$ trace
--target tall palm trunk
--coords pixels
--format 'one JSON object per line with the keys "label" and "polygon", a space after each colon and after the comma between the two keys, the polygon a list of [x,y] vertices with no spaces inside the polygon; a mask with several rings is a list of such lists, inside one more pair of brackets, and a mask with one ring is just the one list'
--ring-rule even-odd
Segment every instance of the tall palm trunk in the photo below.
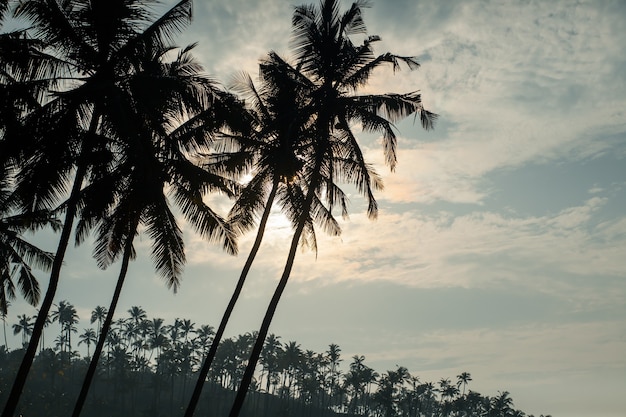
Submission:
{"label": "tall palm trunk", "polygon": [[67,207],[64,224],[51,270],[48,288],[35,322],[31,338],[19,368],[6,404],[1,417],[13,417],[22,392],[42,334],[44,325],[55,296],[64,257],[69,241],[73,225],[73,221],[77,210],[76,203],[77,197],[81,187],[82,179],[86,170],[79,167],[72,190],[69,203]]}
{"label": "tall palm trunk", "polygon": [[235,289],[224,313],[211,345],[199,374],[196,384],[186,411],[184,417],[192,417],[194,413],[198,403],[202,389],[212,363],[216,355],[217,349],[235,305],[239,297],[252,264],[257,254],[261,244],[266,226],[277,191],[279,183],[276,179],[273,184],[260,221],[256,237],[240,276]]}
{"label": "tall palm trunk", "polygon": [[6,315],[4,315],[2,319],[3,323],[3,329],[5,346],[7,353],[9,350],[7,338],[6,329]]}
{"label": "tall palm trunk", "polygon": [[124,249],[121,267],[116,285],[109,309],[96,345],[94,349],[94,353],[92,357],[73,411],[72,417],[78,417],[82,410],[98,364],[104,345],[108,332],[110,329],[113,318],[127,272],[132,251],[132,245],[137,223],[135,223],[132,233],[129,233]]}
{"label": "tall palm trunk", "polygon": [[[73,226],[74,219],[77,212],[78,199],[87,170],[86,158],[89,150],[84,147],[81,151],[73,184],[67,204],[64,223],[51,271],[48,287],[37,316],[29,343],[19,368],[1,417],[13,417],[16,409],[38,346],[51,307],[57,290],[61,269]],[[96,112],[92,117],[87,135],[89,139],[95,135],[99,122],[100,117]]]}
{"label": "tall palm trunk", "polygon": [[294,263],[299,241],[308,218],[311,205],[315,194],[315,190],[320,177],[320,169],[323,156],[318,155],[305,200],[292,240],[289,253],[283,273],[268,307],[260,329],[238,391],[229,415],[229,417],[238,417],[242,407],[264,344],[272,320],[278,304],[287,283]]}

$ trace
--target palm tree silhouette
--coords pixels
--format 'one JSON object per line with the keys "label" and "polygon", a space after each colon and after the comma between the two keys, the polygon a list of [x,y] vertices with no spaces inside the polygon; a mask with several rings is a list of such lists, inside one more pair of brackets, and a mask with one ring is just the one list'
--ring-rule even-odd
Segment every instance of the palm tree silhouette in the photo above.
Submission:
{"label": "palm tree silhouette", "polygon": [[18,4],[15,15],[29,20],[39,40],[45,43],[70,68],[64,82],[58,83],[67,90],[57,95],[39,110],[30,113],[28,121],[33,138],[28,161],[21,169],[17,189],[24,198],[24,208],[47,208],[54,205],[58,197],[64,193],[67,180],[73,173],[73,182],[65,208],[65,219],[51,271],[48,288],[39,311],[32,336],[1,417],[8,417],[13,415],[26,380],[45,321],[56,293],[62,264],[70,237],[83,182],[101,174],[111,156],[107,146],[111,143],[108,130],[115,126],[119,95],[115,95],[140,51],[162,46],[178,31],[182,22],[190,20],[191,0],[182,0],[156,21],[148,10],[152,1],[127,1],[123,0],[58,2],[50,0],[29,0]]}
{"label": "palm tree silhouette", "polygon": [[[230,254],[236,252],[234,236],[227,223],[202,201],[203,192],[218,190],[232,195],[233,186],[223,178],[205,171],[193,163],[184,150],[191,148],[207,149],[209,131],[202,135],[189,136],[184,122],[188,114],[200,115],[218,101],[218,93],[209,79],[198,72],[200,68],[190,56],[191,47],[182,50],[175,61],[166,64],[162,58],[172,48],[160,48],[150,52],[145,61],[134,63],[139,67],[136,74],[128,81],[133,100],[119,113],[121,117],[135,116],[125,123],[118,154],[122,155],[105,176],[93,182],[84,194],[85,203],[77,229],[78,238],[82,239],[88,229],[98,225],[94,254],[101,268],[106,268],[121,255],[121,267],[113,297],[80,394],[73,415],[77,417],[83,405],[104,344],[104,336],[108,332],[128,269],[129,262],[134,256],[133,240],[142,226],[152,240],[152,256],[157,270],[163,277],[168,287],[177,290],[185,259],[182,233],[170,208],[165,190],[169,189],[181,211],[203,236],[211,240],[219,240]],[[103,201],[97,200],[103,189],[112,191]],[[169,125],[176,127],[168,132]]]}
{"label": "palm tree silhouette", "polygon": [[65,352],[72,353],[71,344],[71,333],[78,331],[74,325],[78,323],[79,318],[75,307],[70,303],[62,299],[57,305],[57,309],[51,313],[50,317],[53,322],[55,321],[59,323],[63,337],[65,342],[65,346],[61,345],[61,350]]}
{"label": "palm tree silhouette", "polygon": [[13,329],[14,335],[22,334],[22,346],[24,347],[28,343],[28,339],[32,333],[33,324],[31,321],[31,317],[29,317],[24,314],[18,316],[18,323],[12,325]]}
{"label": "palm tree silhouette", "polygon": [[497,396],[491,398],[489,406],[489,410],[487,415],[491,417],[502,416],[509,416],[512,412],[513,400],[510,396],[510,393],[507,391],[499,392]]}
{"label": "palm tree silhouette", "polygon": [[97,338],[99,338],[101,332],[102,324],[107,315],[107,311],[106,307],[100,306],[96,306],[92,312],[91,311],[90,323],[92,324],[96,322],[97,320],[98,324],[97,333]]}
{"label": "palm tree silhouette", "polygon": [[[6,350],[8,350],[8,343],[6,330],[6,326],[7,312],[5,311],[0,311],[0,319],[2,320],[3,326],[4,345]],[[7,307],[10,306],[10,302],[7,301]]]}
{"label": "palm tree silhouette", "polygon": [[465,390],[467,385],[471,380],[472,382],[471,374],[467,372],[462,372],[461,374],[457,375],[457,388],[460,388],[461,384],[463,386],[462,395],[463,396],[465,396]]}
{"label": "palm tree silhouette", "polygon": [[242,290],[249,272],[260,247],[273,204],[277,197],[285,204],[292,204],[289,196],[290,190],[293,186],[293,178],[297,176],[302,165],[297,156],[297,137],[305,121],[301,120],[304,95],[291,74],[293,70],[276,54],[270,54],[260,65],[262,84],[261,89],[257,89],[249,75],[241,74],[233,82],[232,88],[247,99],[250,126],[242,126],[245,130],[224,137],[224,143],[231,141],[236,152],[215,155],[208,161],[216,164],[239,165],[243,168],[251,165],[255,168],[251,179],[243,188],[229,214],[230,221],[235,229],[242,233],[254,225],[255,215],[262,209],[256,236],[227,307],[221,319],[208,352],[204,359],[184,417],[192,417],[198,403],[203,386],[231,315]]}
{"label": "palm tree silhouette", "polygon": [[393,169],[396,163],[396,138],[393,129],[394,122],[411,114],[419,113],[422,126],[427,129],[432,128],[436,115],[424,110],[419,93],[372,95],[355,95],[359,88],[365,85],[373,70],[383,64],[391,64],[396,70],[402,62],[413,68],[417,68],[418,64],[413,58],[396,56],[389,53],[374,56],[372,44],[381,39],[375,36],[367,37],[361,45],[356,45],[351,42],[349,35],[366,33],[361,11],[364,4],[359,2],[353,4],[347,12],[340,14],[338,0],[323,0],[318,9],[313,6],[301,6],[296,8],[293,19],[293,44],[299,69],[315,88],[311,96],[312,103],[309,110],[314,118],[313,130],[314,135],[306,154],[306,193],[293,217],[295,229],[285,268],[265,315],[245,373],[230,413],[231,417],[238,416],[242,406],[275,311],[292,269],[297,248],[305,230],[312,230],[312,214],[318,214],[321,207],[314,203],[316,195],[324,191],[330,208],[337,202],[337,189],[333,183],[339,179],[355,184],[368,200],[368,216],[376,217],[377,207],[371,188],[382,188],[379,179],[365,162],[355,136],[350,127],[350,122],[359,121],[365,131],[382,131],[386,163]]}
{"label": "palm tree silhouette", "polygon": [[[267,373],[266,380],[266,392],[270,393],[270,385],[275,386],[274,382],[277,382],[277,375],[280,368],[280,364],[279,361],[283,351],[281,342],[279,341],[280,337],[273,334],[269,334],[266,339],[260,360]],[[273,389],[272,394],[275,393]]]}
{"label": "palm tree silhouette", "polygon": [[95,330],[91,328],[87,329],[84,329],[83,333],[79,335],[79,340],[78,345],[85,344],[87,345],[87,357],[91,356],[90,355],[90,347],[91,345],[96,343],[97,339],[97,336]]}

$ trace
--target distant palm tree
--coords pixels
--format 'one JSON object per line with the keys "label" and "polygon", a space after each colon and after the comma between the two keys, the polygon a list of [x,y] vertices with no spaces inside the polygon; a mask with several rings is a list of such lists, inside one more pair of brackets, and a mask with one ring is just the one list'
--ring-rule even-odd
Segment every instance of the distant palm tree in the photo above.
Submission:
{"label": "distant palm tree", "polygon": [[377,208],[371,187],[382,188],[379,179],[365,162],[355,136],[350,127],[351,122],[360,122],[365,131],[382,131],[386,163],[393,169],[396,163],[396,138],[393,129],[393,122],[412,114],[419,113],[423,128],[430,129],[436,116],[423,108],[420,95],[416,93],[373,95],[355,95],[359,88],[365,85],[373,70],[383,64],[390,64],[396,69],[402,61],[411,68],[417,68],[419,64],[412,58],[398,56],[388,53],[377,56],[373,54],[372,44],[381,38],[374,36],[367,37],[360,46],[353,44],[349,37],[354,34],[365,34],[366,30],[361,13],[363,2],[355,2],[346,13],[340,14],[338,0],[322,0],[319,5],[319,9],[313,6],[300,6],[295,9],[293,20],[293,45],[296,55],[297,66],[315,88],[310,96],[312,102],[308,110],[315,121],[312,127],[313,138],[306,153],[306,193],[293,217],[296,226],[285,268],[265,315],[245,373],[229,416],[238,416],[242,406],[275,311],[292,269],[297,249],[304,231],[312,229],[312,214],[319,213],[323,206],[314,204],[316,195],[325,191],[326,199],[331,208],[339,199],[334,181],[341,180],[356,184],[357,188],[368,198],[368,216],[376,217]]}
{"label": "distant palm tree", "polygon": [[207,354],[215,334],[215,330],[213,326],[207,325],[202,325],[193,331],[196,335],[197,341],[201,350],[202,358]]}
{"label": "distant palm tree", "polygon": [[513,400],[510,396],[510,393],[507,391],[499,392],[497,396],[491,398],[489,410],[488,415],[490,417],[509,417],[513,411]]}
{"label": "distant palm tree", "polygon": [[300,345],[296,341],[291,341],[284,344],[281,357],[280,358],[281,364],[284,374],[283,381],[283,385],[285,385],[287,395],[291,397],[292,385],[296,379],[296,373],[300,366],[303,359],[303,352]]}
{"label": "distant palm tree", "polygon": [[162,324],[164,323],[163,319],[159,318],[153,318],[151,322],[150,328],[148,336],[148,341],[151,351],[150,359],[156,349],[156,357],[160,356],[162,350],[168,346],[169,342],[166,335],[166,327]]}
{"label": "distant palm tree", "polygon": [[87,329],[85,328],[83,333],[79,335],[79,340],[78,345],[81,345],[83,343],[87,345],[87,357],[90,357],[90,348],[91,344],[95,344],[97,340],[97,336],[95,330],[91,328]]}
{"label": "distant palm tree", "polygon": [[459,375],[457,375],[457,387],[458,389],[461,385],[463,386],[462,395],[465,396],[465,390],[467,385],[471,380],[472,382],[471,374],[467,372],[463,372]]}
{"label": "distant palm tree", "polygon": [[[7,350],[8,350],[8,343],[7,339],[6,326],[7,312],[5,311],[0,311],[0,318],[2,319],[3,325],[4,345]],[[7,306],[11,305],[9,304],[11,303],[7,302]]]}
{"label": "distant palm tree", "polygon": [[[266,392],[270,393],[270,385],[275,386],[274,382],[277,382],[277,375],[280,368],[280,358],[282,355],[282,343],[279,341],[280,337],[273,334],[269,334],[266,339],[260,359],[261,363],[265,369],[267,374],[266,379]],[[272,394],[275,393],[273,389]]]}
{"label": "distant palm tree", "polygon": [[29,317],[24,314],[18,316],[18,323],[12,325],[13,329],[14,335],[22,334],[22,346],[25,347],[28,342],[28,338],[32,335],[33,324],[31,321],[31,317]]}
{"label": "distant palm tree", "polygon": [[107,313],[107,311],[106,307],[100,306],[96,306],[92,312],[91,311],[90,323],[92,324],[96,322],[97,320],[98,324],[97,333],[97,337],[99,338],[103,322],[106,317]]}
{"label": "distant palm tree", "polygon": [[326,352],[328,357],[330,366],[329,373],[329,393],[332,402],[336,397],[337,391],[339,387],[339,377],[338,379],[339,366],[341,361],[340,356],[341,350],[337,344],[331,344]]}
{"label": "distant palm tree", "polygon": [[61,327],[61,331],[64,337],[66,343],[65,347],[61,346],[61,350],[70,353],[72,352],[71,341],[71,333],[78,332],[75,326],[78,322],[79,318],[75,307],[70,303],[62,299],[57,305],[56,311],[53,311],[51,315],[51,320],[58,322]]}

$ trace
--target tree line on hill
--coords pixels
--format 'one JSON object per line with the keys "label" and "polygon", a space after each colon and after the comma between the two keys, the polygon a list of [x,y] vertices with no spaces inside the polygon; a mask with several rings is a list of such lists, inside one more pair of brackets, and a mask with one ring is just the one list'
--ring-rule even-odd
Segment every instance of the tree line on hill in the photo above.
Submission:
{"label": "tree line on hill", "polygon": [[[304,416],[432,417],[444,416],[533,417],[515,408],[509,392],[503,391],[493,396],[482,395],[470,388],[472,378],[469,372],[461,372],[455,379],[443,378],[435,383],[421,380],[402,366],[380,373],[366,365],[364,356],[354,355],[347,361],[342,357],[339,345],[330,344],[325,352],[316,352],[304,348],[295,341],[283,342],[280,336],[270,334],[266,340],[242,415]],[[109,334],[94,383],[94,387],[85,405],[84,415],[94,417],[125,414],[154,417],[178,415],[183,412],[200,366],[215,335],[214,326],[196,324],[187,319],[175,319],[173,323],[165,323],[163,319],[149,317],[143,308],[135,306],[128,310],[126,317],[116,319]],[[23,397],[21,412],[24,416],[45,415],[50,417],[65,416],[71,409],[107,312],[106,307],[98,306],[91,313],[92,328],[78,329],[79,318],[72,304],[62,300],[54,308],[47,326],[47,338],[42,340]],[[227,412],[245,371],[248,353],[256,337],[252,332],[222,340],[196,411],[201,415],[219,415]],[[23,348],[8,350],[6,337],[7,323],[3,321],[5,342],[0,348],[0,403],[6,399],[10,381],[24,352]],[[33,317],[19,315],[9,329],[26,344],[33,325]],[[83,349],[84,357],[77,349],[80,345]]]}

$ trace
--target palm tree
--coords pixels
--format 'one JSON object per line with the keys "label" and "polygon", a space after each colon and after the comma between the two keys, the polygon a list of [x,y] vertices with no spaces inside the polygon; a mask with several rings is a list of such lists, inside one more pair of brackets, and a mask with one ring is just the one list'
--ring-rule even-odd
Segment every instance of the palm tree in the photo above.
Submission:
{"label": "palm tree", "polygon": [[457,388],[460,388],[461,384],[463,386],[462,395],[465,396],[465,390],[467,385],[471,380],[472,382],[471,374],[467,372],[462,372],[461,374],[457,375]]}
{"label": "palm tree", "polygon": [[364,408],[366,404],[365,397],[368,393],[368,387],[378,379],[378,374],[371,368],[364,364],[365,356],[353,355],[353,361],[349,366],[349,370],[344,379],[344,386],[351,396],[347,412],[353,414],[366,414],[358,409],[360,401],[361,407]]}
{"label": "palm tree", "polygon": [[100,267],[106,268],[121,255],[122,264],[108,314],[103,325],[101,339],[97,344],[74,411],[74,417],[79,415],[96,368],[104,342],[104,337],[109,329],[127,272],[130,259],[134,257],[133,240],[142,226],[153,240],[152,255],[156,269],[164,278],[168,287],[177,290],[185,259],[182,233],[170,208],[165,190],[169,189],[181,211],[204,237],[222,242],[225,249],[232,254],[236,252],[235,238],[227,223],[202,202],[202,193],[219,190],[232,195],[232,187],[229,182],[196,166],[188,157],[185,149],[204,149],[208,147],[207,135],[197,134],[190,136],[184,122],[187,115],[203,115],[205,110],[218,103],[219,94],[209,79],[198,72],[201,68],[191,59],[190,48],[183,49],[173,63],[164,62],[163,57],[171,48],[149,51],[145,61],[136,63],[139,67],[136,75],[128,82],[133,98],[118,115],[122,120],[130,114],[135,117],[123,125],[124,129],[118,153],[123,155],[110,170],[109,174],[94,182],[84,195],[85,201],[94,201],[93,194],[101,194],[103,188],[111,190],[113,195],[92,206],[86,202],[77,228],[78,238],[82,239],[87,230],[97,225],[98,231],[94,253]]}
{"label": "palm tree", "polygon": [[137,306],[133,306],[127,311],[131,317],[126,330],[128,334],[127,336],[132,347],[134,352],[134,360],[137,360],[139,357],[139,353],[143,345],[143,341],[140,339],[141,335],[141,324],[147,320],[147,315],[146,311],[142,308]]}
{"label": "palm tree", "polygon": [[296,374],[303,358],[303,352],[299,344],[293,341],[284,344],[280,360],[284,375],[283,378],[283,385],[286,385],[286,393],[289,399],[291,395],[292,385],[296,379]]}
{"label": "palm tree", "polygon": [[162,350],[167,346],[169,342],[166,336],[165,326],[163,324],[163,319],[159,318],[153,318],[151,322],[148,337],[148,343],[152,352],[149,358],[151,358],[154,351],[156,348],[157,357],[160,356]]}
{"label": "palm tree", "polygon": [[340,357],[341,350],[338,345],[334,344],[330,344],[328,349],[326,353],[327,353],[330,365],[330,369],[329,388],[330,388],[329,392],[331,403],[336,398],[337,388],[339,388],[338,372],[338,368],[342,360]]}
{"label": "palm tree", "polygon": [[64,193],[66,184],[73,173],[73,182],[65,208],[65,218],[50,276],[48,289],[42,303],[30,342],[21,364],[2,415],[8,417],[13,415],[31,365],[44,323],[53,301],[79,201],[79,197],[84,181],[101,173],[112,156],[107,147],[110,143],[107,132],[114,124],[119,95],[115,94],[140,51],[161,46],[180,29],[181,23],[189,20],[191,13],[191,0],[182,0],[156,21],[149,12],[152,0],[124,0],[59,2],[54,0],[27,0],[20,3],[16,10],[17,16],[31,20],[34,33],[70,67],[66,82],[61,85],[68,88],[29,117],[28,124],[38,126],[32,129],[34,145],[29,150],[29,158],[21,170],[17,188],[24,197],[24,208],[47,208],[54,205],[58,197]]}
{"label": "palm tree", "polygon": [[201,350],[202,357],[205,357],[208,352],[209,347],[212,342],[213,338],[215,334],[215,330],[213,326],[207,325],[202,325],[193,331],[196,335],[197,342]]}
{"label": "palm tree", "polygon": [[260,247],[273,204],[277,198],[286,204],[290,204],[289,194],[301,165],[297,155],[297,142],[292,139],[298,136],[305,121],[301,120],[304,95],[301,88],[294,79],[287,64],[275,54],[270,54],[261,64],[262,87],[258,90],[249,75],[241,74],[233,81],[233,89],[244,96],[248,101],[248,113],[250,117],[245,119],[249,124],[240,126],[240,131],[233,134],[224,136],[224,144],[231,140],[237,152],[224,155],[216,155],[208,161],[218,166],[222,163],[229,168],[233,164],[241,166],[240,170],[251,165],[256,168],[251,179],[241,191],[229,215],[231,223],[241,234],[253,226],[256,214],[262,210],[256,236],[232,295],[215,334],[210,348],[205,357],[184,417],[192,417],[198,403],[203,386],[234,307],[240,295],[253,262]]}
{"label": "palm tree", "polygon": [[22,335],[22,346],[25,347],[28,341],[28,339],[32,333],[33,324],[31,321],[31,317],[29,317],[24,314],[20,315],[22,316],[18,315],[18,323],[12,325],[13,329],[14,335],[21,333]]}
{"label": "palm tree", "polygon": [[510,396],[510,393],[507,391],[502,391],[495,397],[491,397],[488,415],[490,417],[509,417],[513,411],[513,400]]}
{"label": "palm tree", "polygon": [[97,336],[95,330],[91,328],[87,329],[84,329],[83,333],[79,335],[79,340],[78,345],[81,345],[83,343],[87,345],[87,357],[91,356],[90,355],[90,348],[91,344],[95,344],[97,340]]}
{"label": "palm tree", "polygon": [[137,306],[132,306],[128,311],[130,317],[133,322],[136,326],[138,326],[140,322],[147,319],[147,315],[146,311],[142,308]]}
{"label": "palm tree", "polygon": [[385,158],[392,170],[396,163],[396,138],[393,129],[394,122],[411,114],[419,113],[422,126],[427,129],[432,128],[436,115],[424,110],[419,93],[374,95],[356,95],[357,90],[366,83],[373,70],[383,64],[391,64],[395,69],[403,62],[411,68],[417,68],[418,64],[413,58],[397,56],[389,53],[374,56],[372,44],[381,38],[374,36],[367,37],[361,45],[355,45],[350,41],[349,35],[366,33],[361,11],[365,3],[356,1],[344,15],[340,13],[338,0],[322,0],[318,9],[313,6],[301,6],[296,8],[293,19],[294,45],[298,67],[315,88],[311,96],[310,114],[315,117],[313,127],[314,137],[307,152],[306,169],[306,193],[296,213],[292,213],[296,225],[285,268],[265,315],[243,379],[230,413],[231,417],[239,415],[272,319],[281,296],[289,278],[299,243],[304,231],[312,228],[312,214],[316,214],[324,207],[314,203],[316,195],[324,193],[330,208],[337,202],[338,194],[333,182],[339,179],[356,184],[358,189],[368,198],[368,216],[375,217],[378,210],[370,187],[381,188],[379,180],[365,162],[353,132],[350,128],[350,122],[358,120],[366,131],[381,131],[383,135]]}
{"label": "palm tree", "polygon": [[99,338],[101,332],[102,324],[107,315],[107,311],[106,307],[100,306],[96,306],[92,312],[91,311],[90,323],[92,324],[96,322],[97,320],[98,324],[97,333],[97,337]]}
{"label": "palm tree", "polygon": [[[0,318],[2,319],[3,325],[4,345],[8,352],[8,343],[7,339],[6,326],[7,312],[5,311],[0,311]],[[7,306],[11,305],[9,304],[11,303],[7,302]]]}
{"label": "palm tree", "polygon": [[[67,352],[71,353],[71,333],[77,331],[74,325],[78,323],[78,316],[75,307],[71,304],[64,300],[61,300],[57,306],[57,310],[52,313],[51,316],[52,322],[57,321],[61,327],[61,332],[64,336],[64,339],[67,345]],[[62,345],[60,350],[65,351],[65,349]]]}

